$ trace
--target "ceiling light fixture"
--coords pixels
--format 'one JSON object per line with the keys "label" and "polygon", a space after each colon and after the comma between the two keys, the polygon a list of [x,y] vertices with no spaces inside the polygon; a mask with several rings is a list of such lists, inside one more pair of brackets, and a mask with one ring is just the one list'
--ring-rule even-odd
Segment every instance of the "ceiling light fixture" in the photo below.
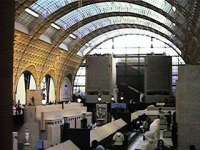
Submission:
{"label": "ceiling light fixture", "polygon": [[70,34],[69,37],[75,40],[77,38],[74,34]]}
{"label": "ceiling light fixture", "polygon": [[28,8],[26,8],[25,11],[29,14],[33,16],[38,18],[39,16],[37,13],[32,10]]}
{"label": "ceiling light fixture", "polygon": [[56,25],[58,24],[52,23],[51,22],[51,26],[58,30],[60,29],[60,26]]}
{"label": "ceiling light fixture", "polygon": [[98,101],[100,102],[102,100],[101,97],[98,97]]}

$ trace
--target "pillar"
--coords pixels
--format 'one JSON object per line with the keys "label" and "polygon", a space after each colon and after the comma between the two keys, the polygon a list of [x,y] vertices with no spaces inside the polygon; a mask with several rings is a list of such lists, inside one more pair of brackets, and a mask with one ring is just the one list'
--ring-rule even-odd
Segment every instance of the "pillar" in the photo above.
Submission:
{"label": "pillar", "polygon": [[14,29],[14,0],[1,0],[0,9],[0,140],[0,149],[5,150],[12,150],[12,145],[13,147],[12,140],[12,98],[13,100],[12,94],[13,86],[12,88],[13,78],[12,80],[13,72],[13,49]]}
{"label": "pillar", "polygon": [[191,145],[195,145],[196,149],[200,149],[200,65],[187,65],[179,67],[179,78],[177,83],[176,100],[176,104],[177,116],[176,121],[177,119],[178,139],[178,150],[188,150],[190,146]]}

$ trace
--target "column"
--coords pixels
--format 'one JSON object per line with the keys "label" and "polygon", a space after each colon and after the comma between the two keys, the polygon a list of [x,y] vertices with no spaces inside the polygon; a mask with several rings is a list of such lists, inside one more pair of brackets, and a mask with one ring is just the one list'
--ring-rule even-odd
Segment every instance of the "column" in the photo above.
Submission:
{"label": "column", "polygon": [[178,139],[178,150],[188,150],[190,146],[195,145],[196,149],[200,149],[200,66],[198,65],[184,65],[186,66],[181,66],[179,69],[179,78],[177,83],[176,100],[176,104],[177,116],[176,121],[177,119]]}
{"label": "column", "polygon": [[14,29],[14,0],[1,0],[0,3],[0,55],[0,140],[0,149],[5,150],[12,150],[12,145],[13,147],[12,140],[12,100],[13,78],[12,80],[13,72],[13,49]]}

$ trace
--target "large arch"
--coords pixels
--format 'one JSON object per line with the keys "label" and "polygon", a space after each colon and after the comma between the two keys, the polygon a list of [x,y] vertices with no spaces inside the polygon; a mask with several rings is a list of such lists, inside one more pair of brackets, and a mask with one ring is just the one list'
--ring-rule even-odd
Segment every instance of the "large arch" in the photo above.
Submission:
{"label": "large arch", "polygon": [[87,55],[97,47],[103,43],[113,38],[114,38],[127,35],[140,35],[150,37],[155,39],[164,43],[174,50],[181,58],[182,56],[181,57],[181,53],[178,52],[177,49],[174,49],[176,48],[171,45],[163,41],[156,37],[150,35],[144,34],[137,34],[131,33],[127,33],[125,34],[121,34],[117,35],[107,38],[104,40],[103,40],[95,45],[93,45],[91,49],[87,52],[85,53],[87,54],[83,55],[83,57],[87,57],[85,56]]}
{"label": "large arch", "polygon": [[33,77],[36,82],[36,86],[38,89],[39,84],[38,73],[37,73],[35,65],[26,65],[28,66],[24,67],[24,69],[23,69],[17,74],[15,75],[17,76],[15,80],[13,82],[13,91],[14,95],[15,95],[17,88],[17,83],[21,75],[22,75],[24,71],[28,71],[32,73]]}
{"label": "large arch", "polygon": [[62,82],[61,84],[60,91],[60,101],[67,101],[72,99],[72,84],[70,80],[69,81],[68,77],[65,77]]}
{"label": "large arch", "polygon": [[75,51],[77,50],[89,41],[94,38],[100,35],[110,31],[124,28],[134,28],[138,29],[147,30],[151,32],[155,33],[165,38],[172,43],[181,50],[182,46],[182,45],[179,44],[181,43],[176,43],[176,41],[175,41],[170,37],[169,37],[163,33],[162,33],[159,31],[155,29],[148,27],[136,24],[125,24],[121,23],[123,24],[111,25],[107,26],[96,30],[88,34],[77,42],[76,43],[74,46],[75,47],[72,47],[71,51],[73,54],[75,49]]}
{"label": "large arch", "polygon": [[[63,73],[66,63],[67,65],[70,61],[70,57],[77,53],[78,50],[89,41],[94,38],[97,37],[97,36],[113,30],[121,29],[126,28],[136,28],[146,30],[148,30],[152,32],[162,36],[173,43],[175,43],[176,47],[178,47],[180,50],[184,48],[179,45],[179,44],[175,42],[170,38],[164,34],[154,29],[149,29],[148,27],[142,26],[135,24],[118,24],[117,26],[115,25],[108,26],[97,30],[95,31],[94,31],[86,36],[82,39],[80,39],[82,40],[76,43],[78,44],[74,46],[71,51],[69,55],[65,60],[62,65],[63,71],[62,69],[62,73]],[[185,60],[184,54],[183,57]]]}
{"label": "large arch", "polygon": [[[118,31],[116,35],[113,35],[100,41],[101,42],[96,43],[90,47],[90,50],[85,53],[82,57],[83,57],[81,62],[80,62],[79,67],[78,66],[75,72],[76,72],[75,74],[77,74],[78,69],[79,71],[79,68],[83,62],[84,61],[86,56],[97,47],[103,43],[113,38],[114,38],[126,35],[140,35],[149,37],[153,37],[154,39],[158,39],[157,40],[162,42],[169,46],[171,48],[182,58],[182,56],[180,52],[181,51],[176,51],[178,50],[177,48],[162,40],[157,37],[151,35],[138,33],[133,33],[135,32],[131,33],[124,33],[124,31],[122,35],[122,33],[118,33]],[[113,31],[108,31],[110,32],[106,32],[110,35],[109,33]],[[80,48],[82,49],[83,48],[84,50],[84,47]],[[87,45],[85,48],[86,50]],[[98,35],[97,39],[99,37]]]}
{"label": "large arch", "polygon": [[[73,55],[84,45],[89,41],[97,36],[110,31],[124,28],[136,28],[141,29],[148,30],[154,33],[161,35],[173,43],[175,43],[171,41],[173,40],[171,39],[167,36],[165,34],[161,33],[158,31],[154,29],[143,26],[142,26],[135,24],[118,24],[117,26],[113,25],[108,26],[97,30],[93,32],[86,36],[78,42],[77,42],[78,44],[73,47],[70,53],[66,58],[62,66],[62,67],[64,71],[64,66],[68,64],[69,62],[69,58]],[[180,48],[177,43],[176,47],[177,46],[180,50]]]}
{"label": "large arch", "polygon": [[51,75],[47,74],[46,74],[42,80],[41,84],[41,88],[43,92],[43,102],[42,102],[43,104],[50,103],[55,103],[56,99],[56,90],[55,81],[53,77]]}
{"label": "large arch", "polygon": [[[75,53],[85,44],[89,41],[97,36],[110,31],[124,28],[137,28],[146,30],[150,30],[150,31],[160,35],[167,39],[173,43],[175,43],[175,42],[164,34],[154,29],[148,29],[147,27],[134,24],[120,24],[116,26],[114,25],[108,26],[101,29],[99,29],[89,34],[82,39],[80,39],[82,40],[76,43],[78,44],[73,47],[75,48],[72,48],[71,52],[68,58],[67,57],[64,63],[63,64],[63,68],[66,62],[69,62],[69,57],[70,59],[71,55],[75,55],[73,54]],[[180,49],[182,49],[178,44],[174,44]]]}
{"label": "large arch", "polygon": [[[106,43],[94,50],[91,55],[95,54],[98,55],[109,54],[113,54],[114,58],[119,57],[124,60],[121,62],[127,63],[125,58],[128,58],[128,62],[132,60],[138,65],[139,63],[143,64],[144,61],[143,56],[144,56],[149,53],[154,52],[154,54],[160,54],[166,51],[166,55],[172,56],[173,60],[173,66],[175,62],[179,62],[176,64],[180,64],[184,63],[181,58],[176,56],[178,55],[170,49],[167,45],[161,44],[158,42],[160,44],[155,44],[157,43],[155,39],[154,41],[154,36],[152,41],[152,37],[150,33],[148,40],[141,40],[141,38],[136,36],[132,36],[136,39],[131,38],[131,36],[125,37],[121,40],[113,39]],[[105,38],[108,37],[112,38],[113,37],[112,35],[116,37],[120,36],[124,36],[118,31],[114,32],[120,34],[118,35],[117,35],[111,34],[111,36],[109,36],[111,32],[113,31],[109,32],[106,35],[108,36],[104,37],[105,34],[94,39],[87,43],[85,47],[88,47],[88,50],[92,49],[94,45],[96,47],[108,39]],[[87,68],[87,63],[86,65],[84,60],[84,63],[80,65],[79,66],[75,72],[82,70],[82,68]],[[85,87],[85,85],[82,85],[82,81],[75,85],[80,85],[80,86],[81,87]],[[132,35],[131,34],[130,30],[130,34],[127,31],[127,35]],[[156,50],[160,48],[161,48],[162,52],[158,50]],[[147,49],[151,51],[149,51],[145,50],[145,52],[144,49]],[[137,42],[132,42],[132,41],[136,40]],[[130,50],[134,51],[133,54]],[[77,74],[76,77],[78,77],[79,73]],[[153,42],[153,46],[151,48],[151,46]],[[140,41],[137,40],[138,38],[140,39],[140,40]],[[138,41],[138,43],[142,43],[141,44],[137,44]],[[134,35],[134,31],[132,34],[133,35]],[[144,43],[149,43],[147,44],[143,44]],[[169,49],[169,53],[167,52]],[[173,69],[174,71],[174,67],[172,67]],[[123,31],[120,32],[123,33]],[[97,41],[97,42],[94,41],[98,40]],[[138,63],[135,62],[138,61]],[[76,87],[80,87],[78,86],[76,86]],[[104,39],[106,40],[101,40]],[[116,61],[118,60],[117,58]],[[80,70],[79,69],[80,66]]]}

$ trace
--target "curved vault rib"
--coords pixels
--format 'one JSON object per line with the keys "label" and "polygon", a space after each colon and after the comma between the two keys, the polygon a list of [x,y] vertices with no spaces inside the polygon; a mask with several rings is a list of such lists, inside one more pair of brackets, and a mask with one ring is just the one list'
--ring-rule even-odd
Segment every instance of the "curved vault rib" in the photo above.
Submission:
{"label": "curved vault rib", "polygon": [[[181,51],[174,45],[173,44],[160,39],[160,38],[154,35],[150,32],[151,33],[139,33],[133,29],[133,30],[134,31],[130,30],[127,32],[124,31],[120,32],[115,32],[117,33],[113,32],[116,34],[112,34],[112,31],[106,33],[95,38],[88,42],[90,49],[87,50],[88,46],[84,45],[77,54],[80,52],[82,53],[82,57],[84,57],[88,54],[94,49],[103,43],[113,38],[122,36],[131,35],[137,35],[151,37],[152,39],[152,37],[157,40],[165,44],[171,48],[180,56],[181,56]],[[99,41],[97,42],[95,44],[95,41]],[[101,39],[100,41],[98,40]],[[145,32],[144,30],[143,32]]]}

